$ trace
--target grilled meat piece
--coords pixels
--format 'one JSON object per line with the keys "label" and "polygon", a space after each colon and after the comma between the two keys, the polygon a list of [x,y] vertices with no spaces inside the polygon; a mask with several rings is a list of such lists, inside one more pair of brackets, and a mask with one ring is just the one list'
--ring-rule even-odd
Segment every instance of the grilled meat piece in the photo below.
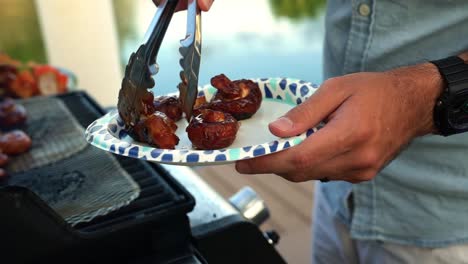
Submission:
{"label": "grilled meat piece", "polygon": [[207,109],[203,109],[199,110],[195,110],[195,114],[190,123],[186,129],[189,138],[196,149],[220,149],[228,147],[234,142],[239,128],[239,124],[235,118],[231,114]]}
{"label": "grilled meat piece", "polygon": [[183,113],[182,109],[181,104],[178,97],[174,96],[159,96],[155,98],[154,103],[155,110],[161,112],[165,113],[168,117],[174,121],[179,121],[182,117],[182,113]]}
{"label": "grilled meat piece", "polygon": [[140,120],[134,127],[134,133],[138,141],[146,143],[157,148],[166,149],[174,149],[179,142],[179,138],[175,134],[177,127],[173,120],[169,118],[163,113],[158,111],[153,114],[145,118]]}
{"label": "grilled meat piece", "polygon": [[214,97],[208,105],[203,105],[199,108],[206,108],[231,114],[233,116],[238,120],[247,119],[251,117],[257,112],[261,105],[262,99],[262,95],[258,84],[250,80],[241,80],[231,81],[223,74],[211,78],[211,84],[218,90]]}

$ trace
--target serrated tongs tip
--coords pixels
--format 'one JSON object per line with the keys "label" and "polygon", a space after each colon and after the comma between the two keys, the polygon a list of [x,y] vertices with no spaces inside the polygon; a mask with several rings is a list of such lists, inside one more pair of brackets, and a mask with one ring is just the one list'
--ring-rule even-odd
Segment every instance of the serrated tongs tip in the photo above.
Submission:
{"label": "serrated tongs tip", "polygon": [[147,106],[149,101],[154,97],[147,89],[153,88],[155,83],[152,76],[158,72],[158,67],[156,60],[158,52],[179,0],[161,0],[155,15],[146,33],[143,44],[139,47],[137,51],[132,54],[126,67],[125,75],[122,82],[122,86],[119,92],[118,111],[126,126],[131,128],[139,122],[141,117],[151,114]]}
{"label": "serrated tongs tip", "polygon": [[186,38],[180,41],[181,45],[179,49],[181,56],[179,63],[182,68],[180,75],[181,81],[178,87],[180,92],[180,98],[186,118],[189,121],[192,115],[194,102],[195,102],[198,92],[198,86],[201,52],[201,43],[202,39],[201,34],[201,13],[198,8],[196,0],[191,0],[188,5],[187,12],[187,31]]}

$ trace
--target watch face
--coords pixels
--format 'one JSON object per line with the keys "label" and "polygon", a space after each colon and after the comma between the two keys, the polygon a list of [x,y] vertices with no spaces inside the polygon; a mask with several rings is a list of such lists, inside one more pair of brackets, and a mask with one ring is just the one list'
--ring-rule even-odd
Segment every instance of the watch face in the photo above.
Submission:
{"label": "watch face", "polygon": [[457,100],[454,100],[451,105],[451,106],[448,110],[448,118],[450,123],[452,127],[458,130],[467,130],[468,128],[468,99],[461,99]]}

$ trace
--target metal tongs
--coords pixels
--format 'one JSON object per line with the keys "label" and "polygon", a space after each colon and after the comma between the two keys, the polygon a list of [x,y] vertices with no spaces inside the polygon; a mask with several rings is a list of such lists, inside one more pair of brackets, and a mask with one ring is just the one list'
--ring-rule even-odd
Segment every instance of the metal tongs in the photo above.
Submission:
{"label": "metal tongs", "polygon": [[[148,110],[144,103],[145,99],[152,98],[148,90],[154,87],[155,83],[152,76],[158,73],[159,69],[156,59],[165,34],[178,4],[180,0],[161,0],[155,15],[145,36],[143,43],[136,52],[132,54],[126,67],[125,74],[119,96],[119,101],[118,106],[119,112],[126,125],[132,127],[137,124],[141,117],[148,114]],[[189,121],[192,115],[193,107],[198,91],[198,79],[200,63],[201,49],[201,13],[198,7],[196,0],[188,0],[187,14],[187,31],[186,38],[181,41],[181,46],[179,50],[181,55],[180,63],[182,70],[180,73],[181,82],[178,86],[180,93],[180,98],[184,112],[188,121]]]}

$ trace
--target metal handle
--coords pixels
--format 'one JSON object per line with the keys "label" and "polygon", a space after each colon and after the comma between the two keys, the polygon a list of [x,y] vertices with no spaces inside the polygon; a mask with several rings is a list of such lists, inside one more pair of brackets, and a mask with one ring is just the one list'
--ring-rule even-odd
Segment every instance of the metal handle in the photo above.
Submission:
{"label": "metal handle", "polygon": [[257,194],[252,188],[247,186],[243,188],[229,199],[230,203],[237,209],[238,209],[243,216],[259,226],[263,223],[269,218],[270,214],[268,209],[265,203]]}
{"label": "metal handle", "polygon": [[160,4],[152,21],[146,33],[144,38],[144,42],[146,47],[146,52],[145,57],[149,66],[156,64],[156,57],[159,51],[161,44],[179,1],[180,0],[163,0]]}

